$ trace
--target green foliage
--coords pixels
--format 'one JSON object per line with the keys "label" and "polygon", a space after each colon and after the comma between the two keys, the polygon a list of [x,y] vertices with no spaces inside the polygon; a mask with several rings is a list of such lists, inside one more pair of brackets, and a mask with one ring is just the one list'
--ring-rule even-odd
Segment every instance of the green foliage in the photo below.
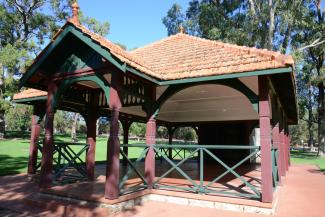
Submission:
{"label": "green foliage", "polygon": [[117,42],[114,43],[124,50],[127,50],[127,46],[121,43]]}
{"label": "green foliage", "polygon": [[[71,10],[70,6],[73,0],[52,0],[48,1],[40,0],[18,0],[16,1],[4,0],[0,2],[0,89],[0,138],[3,134],[4,130],[4,113],[10,111],[11,105],[10,101],[14,93],[18,92],[18,81],[22,74],[31,63],[35,56],[53,36],[57,32],[61,26],[71,14]],[[80,11],[80,19],[81,23],[93,31],[105,37],[109,32],[109,23],[105,22],[101,23],[95,19],[86,16]],[[63,123],[56,126],[61,131],[65,131],[67,122],[63,117],[69,114],[64,114],[60,111],[57,115],[57,119],[62,119]],[[10,114],[6,114],[6,120],[11,123],[15,123],[11,118]]]}
{"label": "green foliage", "polygon": [[101,23],[97,20],[94,18],[89,17],[85,16],[84,15],[80,10],[79,14],[79,18],[80,22],[90,30],[102,36],[105,36],[109,34],[110,25],[109,22],[105,21],[106,22]]}
{"label": "green foliage", "polygon": [[258,0],[250,1],[191,0],[189,4],[185,15],[179,6],[174,4],[163,19],[163,23],[166,27],[168,35],[177,34],[176,28],[181,23],[184,25],[187,33],[193,35],[215,40],[219,40],[240,45],[251,46],[259,48],[266,48],[284,53],[291,52],[295,59],[295,67],[300,121],[297,127],[291,129],[294,140],[315,141],[315,131],[319,129],[318,138],[319,141],[325,141],[319,137],[325,138],[325,101],[322,97],[324,89],[325,29],[325,13],[324,6],[321,6],[321,1],[302,0],[292,1],[281,1],[279,0],[267,1]]}
{"label": "green foliage", "polygon": [[32,114],[32,108],[31,106],[23,105],[13,105],[10,110],[7,112],[6,117],[7,130],[14,131],[25,131],[30,130],[31,123],[31,119],[30,118]]}
{"label": "green foliage", "polygon": [[172,35],[178,33],[180,28],[180,26],[184,25],[184,16],[181,11],[182,10],[181,6],[175,3],[167,13],[167,16],[162,19],[163,24],[166,26],[168,33],[168,35]]}
{"label": "green foliage", "polygon": [[54,127],[56,132],[59,133],[63,134],[71,132],[71,128],[72,122],[73,122],[72,117],[69,112],[65,112],[65,111],[58,110],[55,114],[54,119]]}
{"label": "green foliage", "polygon": [[177,139],[180,139],[186,141],[193,141],[197,139],[197,136],[195,130],[191,127],[179,127],[179,129],[178,127],[174,133],[173,137]]}
{"label": "green foliage", "polygon": [[146,129],[146,125],[142,123],[135,122],[133,123],[132,124],[130,128],[130,134],[133,135],[140,137],[145,137]]}

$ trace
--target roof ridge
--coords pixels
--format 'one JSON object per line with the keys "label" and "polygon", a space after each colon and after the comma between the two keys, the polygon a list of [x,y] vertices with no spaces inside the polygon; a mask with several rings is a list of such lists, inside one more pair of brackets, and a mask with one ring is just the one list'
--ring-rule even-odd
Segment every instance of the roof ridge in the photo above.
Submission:
{"label": "roof ridge", "polygon": [[234,44],[232,44],[220,41],[203,38],[186,34],[181,34],[193,40],[196,40],[204,42],[211,43],[215,44],[219,46],[226,47],[234,49],[238,49],[249,52],[247,53],[250,54],[256,54],[264,56],[269,56],[271,59],[283,64],[292,65],[294,64],[294,61],[291,55],[282,54],[279,52],[275,51],[271,51],[267,49],[261,49],[254,47],[242,46]]}

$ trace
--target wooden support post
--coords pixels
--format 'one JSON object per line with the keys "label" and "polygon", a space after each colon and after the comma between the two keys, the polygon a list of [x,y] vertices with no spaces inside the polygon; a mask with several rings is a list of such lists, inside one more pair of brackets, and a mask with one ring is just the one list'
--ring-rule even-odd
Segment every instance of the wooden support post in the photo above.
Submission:
{"label": "wooden support post", "polygon": [[[168,132],[169,145],[172,145],[173,139],[173,134],[174,132],[173,127],[168,126],[167,128]],[[168,158],[171,159],[172,159],[173,155],[172,157],[172,148],[171,146],[168,150]]]}
{"label": "wooden support post", "polygon": [[280,151],[279,156],[281,161],[281,165],[280,169],[281,173],[282,176],[286,176],[286,171],[285,166],[286,162],[285,157],[286,153],[285,152],[285,144],[284,127],[284,123],[283,112],[281,111],[280,128],[280,144],[279,142]]}
{"label": "wooden support post", "polygon": [[280,186],[282,184],[281,179],[280,168],[279,170],[281,163],[279,151],[280,141],[279,124],[277,120],[276,121],[276,122],[274,126],[273,125],[272,133],[273,143],[274,147],[278,149],[278,157],[277,162],[276,162],[278,166],[279,182]]}
{"label": "wooden support post", "polygon": [[84,119],[86,119],[87,131],[87,144],[89,144],[89,148],[87,152],[86,159],[86,167],[88,180],[93,181],[95,177],[95,161],[96,141],[96,136],[97,118],[97,114],[96,116],[93,112],[89,112],[91,113]]}
{"label": "wooden support post", "polygon": [[31,131],[30,146],[29,153],[28,170],[28,174],[31,175],[36,173],[37,159],[38,151],[38,147],[37,147],[39,140],[39,136],[41,131],[40,127],[40,123],[43,118],[45,111],[45,106],[41,104],[35,104],[33,108],[33,114],[31,118]]}
{"label": "wooden support post", "polygon": [[54,81],[50,81],[48,85],[48,93],[46,105],[46,112],[45,131],[45,135],[43,147],[42,152],[42,158],[41,169],[39,186],[42,188],[47,188],[51,186],[52,182],[52,178],[53,158],[54,145],[53,128],[53,122],[54,118],[55,110],[54,106],[55,94],[56,93],[58,88],[55,82]]}
{"label": "wooden support post", "polygon": [[155,155],[153,147],[154,144],[155,146],[156,134],[156,121],[154,117],[150,116],[148,119],[146,126],[146,143],[149,147],[149,148],[145,161],[145,177],[147,181],[148,185],[149,190],[150,189],[153,187],[153,183],[155,178]]}
{"label": "wooden support post", "polygon": [[284,128],[284,136],[285,152],[285,168],[287,172],[289,168],[289,166],[290,150],[288,136],[288,127],[287,120],[285,117]]}
{"label": "wooden support post", "polygon": [[288,137],[286,138],[288,138],[289,152],[289,156],[287,157],[289,157],[288,161],[289,167],[290,169],[291,163],[291,154],[290,150],[291,146],[291,140],[290,135],[288,132]]}
{"label": "wooden support post", "polygon": [[113,72],[112,75],[110,92],[109,105],[111,109],[110,128],[110,133],[109,140],[107,144],[107,152],[106,171],[105,194],[105,198],[110,199],[117,199],[119,196],[119,168],[120,144],[118,134],[119,136],[119,112],[122,105],[121,102],[122,95],[121,90],[122,90],[121,85],[123,79],[120,72]]}
{"label": "wooden support post", "polygon": [[262,202],[272,202],[273,198],[272,170],[271,146],[271,137],[270,132],[271,134],[270,119],[270,113],[269,96],[268,91],[267,76],[258,76],[259,96],[259,117],[260,131],[261,153],[261,171],[262,193]]}
{"label": "wooden support post", "polygon": [[[132,122],[128,120],[124,120],[123,122],[122,120],[123,134],[123,144],[127,144],[129,143],[128,139],[129,141],[129,129],[132,123]],[[128,147],[123,147],[123,151],[126,155],[127,157],[128,155]],[[123,158],[123,166],[126,166],[127,164],[127,160],[124,156]]]}
{"label": "wooden support post", "polygon": [[153,113],[153,107],[149,105],[153,105],[153,103],[156,99],[156,89],[157,88],[153,87],[148,91],[148,98],[149,96],[151,103],[149,104],[148,102],[148,106],[146,109],[147,116],[146,131],[146,143],[148,147],[148,151],[145,160],[145,176],[148,186],[149,189],[152,189],[155,177],[155,154],[153,146],[155,145],[156,141],[156,123],[155,116]]}

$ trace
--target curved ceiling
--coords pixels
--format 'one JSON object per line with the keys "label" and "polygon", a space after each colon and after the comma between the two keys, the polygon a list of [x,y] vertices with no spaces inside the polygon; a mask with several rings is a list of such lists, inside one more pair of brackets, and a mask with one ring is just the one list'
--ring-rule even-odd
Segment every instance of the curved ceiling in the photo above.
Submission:
{"label": "curved ceiling", "polygon": [[213,121],[247,120],[258,120],[258,114],[253,108],[247,97],[238,91],[232,88],[226,86],[209,84],[210,85],[199,85],[182,90],[171,97],[164,103],[160,110],[157,119],[172,122],[190,122]]}

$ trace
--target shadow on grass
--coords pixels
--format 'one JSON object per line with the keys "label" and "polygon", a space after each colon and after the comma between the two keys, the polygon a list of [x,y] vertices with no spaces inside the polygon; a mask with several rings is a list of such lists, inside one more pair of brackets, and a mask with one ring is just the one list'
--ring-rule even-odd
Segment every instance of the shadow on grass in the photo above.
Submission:
{"label": "shadow on grass", "polygon": [[0,176],[16,174],[20,173],[22,168],[25,168],[28,163],[28,157],[14,157],[7,155],[0,154]]}
{"label": "shadow on grass", "polygon": [[310,160],[317,159],[318,157],[316,153],[307,151],[299,150],[292,150],[291,153],[291,157],[303,159]]}

